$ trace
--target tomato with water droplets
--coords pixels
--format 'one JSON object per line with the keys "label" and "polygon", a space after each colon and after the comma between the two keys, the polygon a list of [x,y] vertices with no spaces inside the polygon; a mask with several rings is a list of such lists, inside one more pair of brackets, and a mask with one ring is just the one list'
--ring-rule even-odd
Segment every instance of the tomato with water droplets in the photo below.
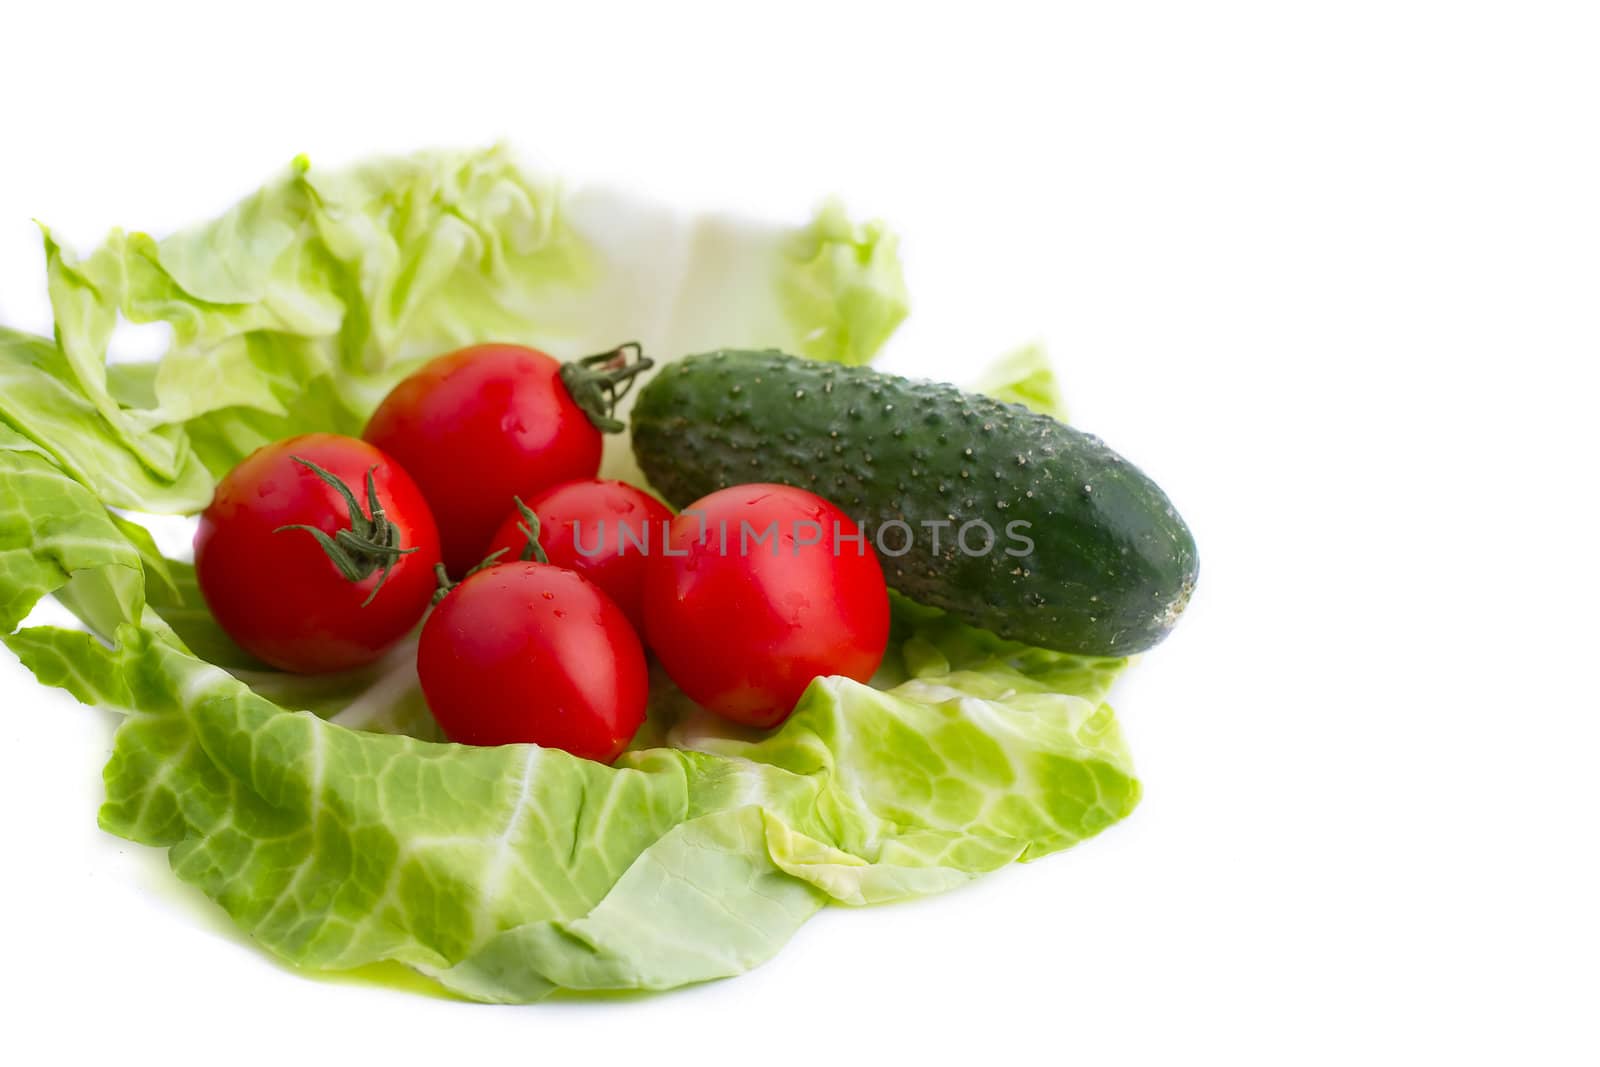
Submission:
{"label": "tomato with water droplets", "polygon": [[626,748],[644,720],[649,682],[643,648],[622,610],[599,588],[575,572],[548,564],[521,561],[490,566],[469,576],[443,596],[424,625],[418,651],[418,675],[430,710],[448,739],[476,746],[531,742],[609,764]]}
{"label": "tomato with water droplets", "polygon": [[804,490],[775,484],[750,484],[719,490],[689,505],[672,522],[665,547],[650,556],[645,575],[645,629],[647,641],[674,682],[694,701],[727,718],[758,727],[773,727],[787,718],[810,681],[821,675],[840,675],[865,683],[882,661],[888,640],[889,606],[885,581],[874,549],[850,518],[828,501]]}
{"label": "tomato with water droplets", "polygon": [[[588,480],[565,483],[548,489],[525,502],[538,519],[538,540],[550,563],[577,571],[596,584],[617,602],[635,627],[642,630],[644,574],[647,558],[661,542],[673,514],[659,500],[637,487],[615,480]],[[527,558],[529,523],[519,510],[512,511],[488,546],[488,553],[505,552],[501,560]]]}
{"label": "tomato with water droplets", "polygon": [[218,483],[213,500],[201,516],[194,543],[196,576],[203,596],[218,624],[246,651],[276,668],[303,673],[329,672],[369,664],[415,626],[426,610],[435,587],[434,570],[440,559],[439,541],[429,508],[414,480],[382,451],[363,441],[332,434],[310,434],[267,445],[245,459]]}

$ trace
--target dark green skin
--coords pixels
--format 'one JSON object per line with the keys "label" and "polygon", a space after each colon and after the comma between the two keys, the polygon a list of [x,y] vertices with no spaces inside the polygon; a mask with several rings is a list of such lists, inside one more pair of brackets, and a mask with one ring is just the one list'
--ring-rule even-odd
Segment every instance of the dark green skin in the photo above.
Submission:
{"label": "dark green skin", "polygon": [[[1145,475],[1095,438],[1043,414],[944,385],[768,352],[722,351],[688,358],[665,368],[643,389],[632,412],[632,444],[642,471],[671,504],[682,507],[717,489],[750,482],[784,483],[814,491],[866,525],[871,539],[888,519],[906,521],[916,534],[904,556],[879,552],[889,586],[1008,639],[1085,655],[1122,656],[1146,650],[1165,638],[1190,598],[1199,569],[1194,538],[1164,493]],[[958,527],[978,518],[995,530],[995,546],[987,555],[963,554],[955,540]],[[1006,533],[1018,521],[1035,546],[1025,557],[1007,553],[1027,547]],[[882,543],[897,552],[907,540],[903,530],[885,530]],[[925,522],[947,521],[936,554]],[[967,544],[982,549],[983,528],[972,528]]]}

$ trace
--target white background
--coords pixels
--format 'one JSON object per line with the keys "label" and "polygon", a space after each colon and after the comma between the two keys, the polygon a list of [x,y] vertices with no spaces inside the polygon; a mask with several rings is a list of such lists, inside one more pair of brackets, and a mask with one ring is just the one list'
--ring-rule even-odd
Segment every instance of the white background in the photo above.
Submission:
{"label": "white background", "polygon": [[1193,524],[1205,564],[1192,614],[1115,694],[1147,791],[1129,821],[1078,849],[915,905],[823,913],[757,973],[675,994],[595,1003],[492,1009],[295,976],[236,938],[217,910],[177,887],[162,858],[94,828],[112,719],[40,687],[0,652],[0,798],[6,854],[0,885],[0,1059],[33,1063],[44,1050],[167,1062],[757,1062],[975,1059],[1070,1063],[1595,1062],[1600,975],[1597,759],[1596,357],[1600,318],[1600,35],[1580,4],[1468,3],[964,5],[951,17],[861,5],[486,8],[460,1],[419,7],[152,5],[0,12],[0,322],[48,329],[36,216],[86,248],[114,224],[159,232],[220,210],[302,152],[327,165],[375,152],[506,139],[562,173],[616,180],[685,203],[800,218],[828,191],[901,231],[915,311],[890,352],[890,367],[958,378],[1009,345],[1043,336],[1059,361],[1074,416],[1158,477]]}

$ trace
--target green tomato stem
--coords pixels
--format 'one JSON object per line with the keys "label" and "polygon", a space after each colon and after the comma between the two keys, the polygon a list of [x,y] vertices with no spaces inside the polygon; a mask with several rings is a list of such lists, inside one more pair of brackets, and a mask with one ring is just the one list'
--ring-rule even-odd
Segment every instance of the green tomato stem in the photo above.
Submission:
{"label": "green tomato stem", "polygon": [[593,425],[603,433],[616,433],[625,430],[625,425],[613,416],[616,406],[635,384],[638,376],[653,366],[653,360],[643,356],[639,342],[628,342],[612,350],[585,357],[563,364],[559,372],[562,383]]}
{"label": "green tomato stem", "polygon": [[331,536],[319,528],[303,524],[290,524],[278,528],[273,532],[303,531],[311,534],[344,578],[354,583],[364,581],[376,572],[380,574],[379,580],[362,603],[363,607],[370,605],[391,576],[394,567],[401,557],[417,551],[417,547],[403,548],[401,533],[397,525],[388,519],[377,492],[375,481],[375,466],[368,470],[365,477],[367,508],[363,509],[350,487],[337,477],[313,462],[294,455],[292,461],[305,467],[339,493],[346,503],[349,515],[349,525]]}
{"label": "green tomato stem", "polygon": [[518,497],[514,497],[514,502],[524,520],[517,528],[525,535],[527,542],[519,558],[523,561],[535,561],[541,563],[549,563],[548,558],[539,541],[541,529],[539,517]]}
{"label": "green tomato stem", "polygon": [[458,586],[474,575],[494,565],[509,549],[501,549],[491,554],[464,574],[461,582],[451,581],[444,563],[436,564],[435,571],[437,587],[430,604],[437,604]]}

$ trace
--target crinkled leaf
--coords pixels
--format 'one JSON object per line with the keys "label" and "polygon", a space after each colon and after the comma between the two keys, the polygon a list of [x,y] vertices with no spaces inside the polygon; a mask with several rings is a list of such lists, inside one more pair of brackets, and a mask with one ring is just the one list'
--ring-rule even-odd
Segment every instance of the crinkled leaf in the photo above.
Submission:
{"label": "crinkled leaf", "polygon": [[1065,421],[1067,415],[1062,397],[1046,351],[1041,344],[1030,344],[1008,352],[988,367],[972,388],[1002,401],[1020,404]]}
{"label": "crinkled leaf", "polygon": [[6,448],[6,437],[0,437],[0,632],[11,632],[46,593],[70,593],[85,619],[108,630],[125,620],[138,618],[142,609],[143,589],[140,558],[92,492],[36,452]]}
{"label": "crinkled leaf", "polygon": [[[143,430],[105,419],[103,410],[83,391],[61,351],[52,341],[0,327],[0,426],[7,427],[94,492],[108,505],[158,512],[191,511],[204,506],[211,496],[213,479],[186,445],[178,427]],[[136,440],[150,445],[153,453],[163,456],[183,456],[175,475],[167,476],[143,461]]]}

